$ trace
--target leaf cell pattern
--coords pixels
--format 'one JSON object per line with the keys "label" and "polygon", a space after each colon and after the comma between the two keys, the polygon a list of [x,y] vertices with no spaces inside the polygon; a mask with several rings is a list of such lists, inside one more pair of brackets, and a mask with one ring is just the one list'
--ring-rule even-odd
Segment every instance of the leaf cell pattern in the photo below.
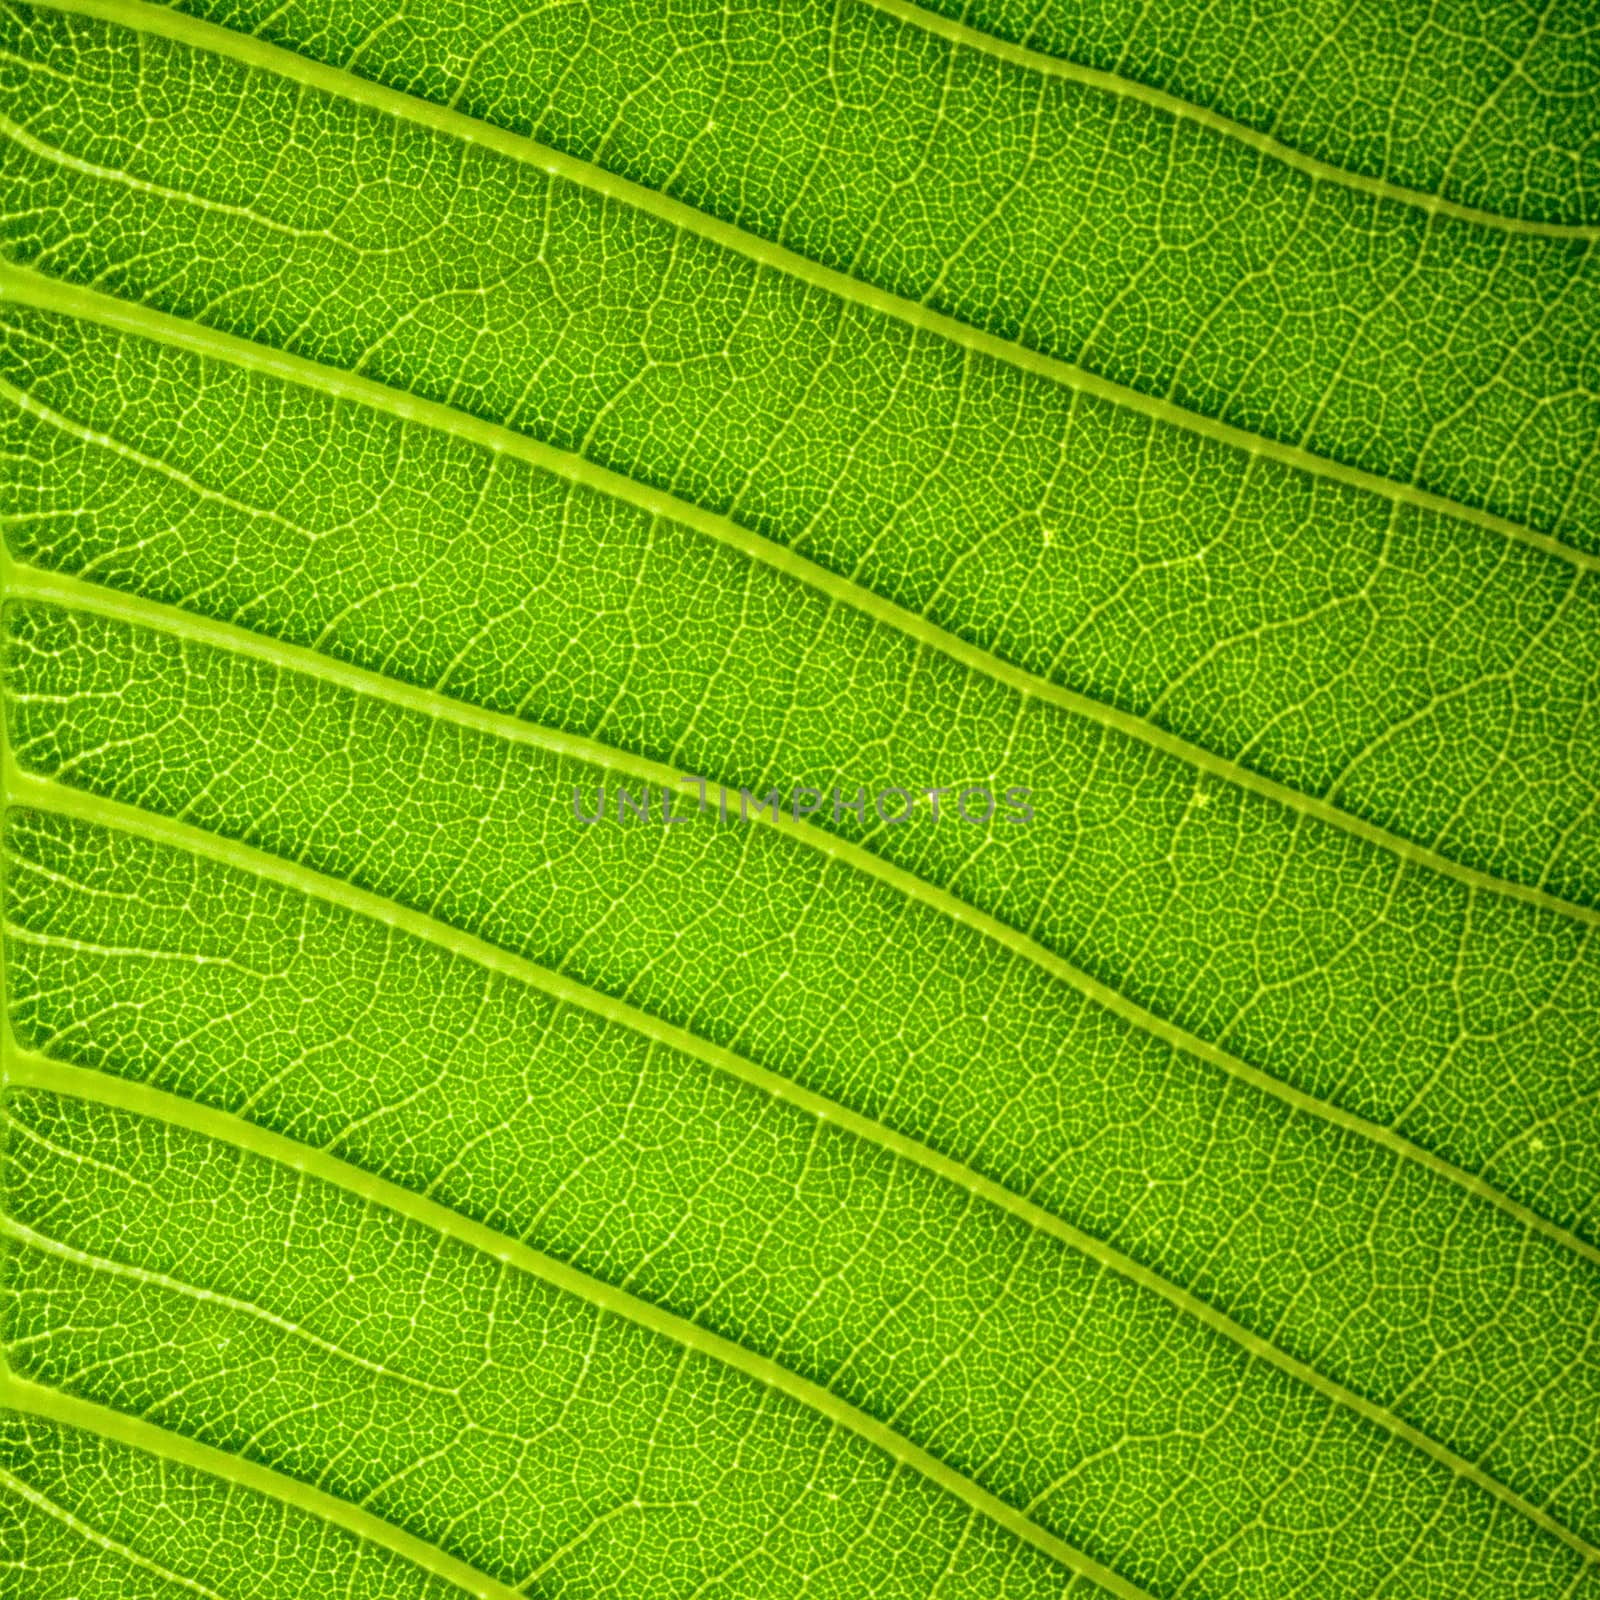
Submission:
{"label": "leaf cell pattern", "polygon": [[[833,1597],[1600,1597],[1600,33],[1583,5],[973,5],[882,0],[574,4],[71,0],[0,8],[0,514],[5,526],[5,1003],[0,1594],[36,1597]],[[1029,797],[970,819],[969,795]]]}

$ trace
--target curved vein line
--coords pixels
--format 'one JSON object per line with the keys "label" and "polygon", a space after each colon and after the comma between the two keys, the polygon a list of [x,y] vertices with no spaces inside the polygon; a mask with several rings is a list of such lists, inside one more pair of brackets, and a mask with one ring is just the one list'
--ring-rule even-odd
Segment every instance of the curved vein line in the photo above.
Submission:
{"label": "curved vein line", "polygon": [[[682,1054],[935,1175],[1157,1296],[1179,1312],[1329,1400],[1426,1454],[1456,1476],[1477,1486],[1592,1560],[1600,1560],[1599,1550],[1476,1464],[1385,1407],[1340,1384],[1162,1274],[949,1155],[635,1006],[384,897],[187,824],[11,771],[6,778],[6,801],[75,817],[218,862],[388,926]],[[254,1130],[253,1137],[294,1152],[312,1148],[141,1082],[119,1079],[14,1047],[12,1081],[50,1087],[52,1082],[80,1085],[70,1092],[190,1126],[183,1115],[219,1120],[218,1127]],[[457,1212],[372,1175],[369,1181],[434,1215],[456,1218]],[[333,1182],[362,1169],[326,1154]],[[505,1237],[476,1223],[467,1223],[498,1246]],[[1578,1249],[1600,1264],[1600,1252],[1574,1241]]]}
{"label": "curved vein line", "polygon": [[1393,202],[1472,225],[1512,233],[1573,240],[1600,240],[1600,223],[1564,223],[1527,219],[1455,201],[1318,158],[1265,132],[1191,100],[1130,77],[1038,51],[930,11],[907,0],[859,0],[905,24],[956,45],[1044,76],[1062,79],[1152,107],[1179,120],[1191,122],[1259,152],[1318,181],[1336,184],[1380,200]]}
{"label": "curved vein line", "polygon": [[[7,1470],[0,1468],[0,1488],[27,1502],[67,1528],[82,1542],[112,1554],[127,1565],[150,1573],[164,1581],[210,1600],[228,1600],[220,1592],[178,1571],[168,1568],[85,1522],[67,1508]],[[4,1390],[0,1387],[0,1405],[4,1405]]]}
{"label": "curved vein line", "polygon": [[1600,557],[1501,515],[1213,418],[1107,378],[827,266],[729,222],[532,139],[234,31],[140,0],[43,0],[49,9],[101,20],[213,54],[414,125],[482,147],[687,231],[793,279],[1009,366],[1255,456],[1495,532],[1587,570],[1600,570]]}
{"label": "curved vein line", "polygon": [[300,1510],[363,1541],[397,1555],[480,1600],[528,1600],[527,1596],[468,1565],[437,1547],[355,1505],[242,1456],[224,1451],[131,1415],[19,1377],[0,1364],[0,1409],[19,1412],[92,1434],[195,1471]]}
{"label": "curved vein line", "polygon": [[437,1394],[445,1392],[425,1380],[416,1379],[364,1357],[348,1352],[293,1322],[252,1303],[184,1281],[164,1273],[93,1255],[47,1235],[0,1213],[0,1236],[20,1245],[57,1256],[83,1268],[158,1289],[263,1322],[288,1338],[299,1338],[313,1348],[364,1370],[370,1376]]}
{"label": "curved vein line", "polygon": [[[79,318],[364,406],[513,458],[719,542],[1025,697],[1060,709],[1165,753],[1201,772],[1347,833],[1407,863],[1453,879],[1474,890],[1509,898],[1589,926],[1600,927],[1599,909],[1455,860],[1318,797],[1314,797],[1162,728],[1151,721],[1033,673],[728,518],[517,431],[384,384],[0,261],[0,297]],[[58,426],[57,414],[2,379],[0,397]],[[86,437],[111,449],[125,448],[109,436],[83,429]]]}
{"label": "curved vein line", "polygon": [[550,1285],[597,1308],[709,1358],[802,1405],[862,1439],[1074,1573],[1097,1584],[1121,1600],[1154,1600],[1144,1590],[1037,1524],[1026,1515],[883,1422],[773,1360],[420,1195],[335,1157],[232,1115],[144,1085],[69,1066],[29,1052],[17,1052],[6,1072],[7,1084],[42,1089],[158,1119],[315,1178]]}
{"label": "curved vein line", "polygon": [[[1481,1177],[1414,1143],[1394,1130],[1308,1093],[1153,1012],[1012,926],[850,840],[794,819],[781,809],[775,822],[767,812],[753,812],[751,820],[872,879],[1008,950],[1138,1029],[1309,1115],[1365,1138],[1496,1206],[1520,1223],[1600,1266],[1600,1247],[1514,1199]],[[298,646],[59,574],[41,580],[0,552],[0,587],[4,593],[147,628],[303,675],[408,711],[678,791],[684,775],[675,768],[581,736],[571,735],[406,683]],[[130,831],[170,830],[182,848],[218,859],[235,849],[248,870],[269,876],[275,871],[304,874],[317,898],[371,904],[361,914],[392,922],[400,911],[430,931],[419,935],[443,943],[445,932],[466,942],[481,964],[493,952],[507,960],[520,960],[497,946],[380,896],[216,834],[19,769],[10,753],[5,754],[4,793],[42,792],[41,809],[70,809],[69,802],[126,814]],[[713,1048],[690,1033],[681,1033],[699,1049]]]}

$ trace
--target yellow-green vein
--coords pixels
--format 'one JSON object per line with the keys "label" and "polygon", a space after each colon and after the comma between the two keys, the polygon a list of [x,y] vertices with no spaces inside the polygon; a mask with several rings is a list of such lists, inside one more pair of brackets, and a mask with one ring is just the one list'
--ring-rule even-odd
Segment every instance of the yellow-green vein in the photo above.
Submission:
{"label": "yellow-green vein", "polygon": [[710,1358],[803,1405],[858,1436],[1071,1571],[1096,1583],[1121,1600],[1152,1600],[1145,1591],[1062,1540],[937,1457],[915,1445],[886,1424],[776,1362],[445,1207],[320,1150],[299,1143],[223,1112],[137,1084],[74,1068],[43,1058],[19,1054],[8,1069],[8,1081],[15,1086],[40,1088],[156,1118],[306,1174],[528,1274],[594,1306]]}
{"label": "yellow-green vein", "polygon": [[108,22],[205,51],[445,135],[483,147],[696,234],[771,269],[990,358],[1168,424],[1311,474],[1461,520],[1531,545],[1586,570],[1600,570],[1600,557],[1495,513],[1227,423],[1109,379],[836,270],[733,224],[527,137],[242,34],[142,0],[49,0],[50,8]]}
{"label": "yellow-green vein", "polygon": [[[1030,672],[724,516],[499,424],[360,376],[15,266],[0,263],[0,295],[40,309],[60,312],[375,409],[517,459],[639,508],[648,514],[692,528],[1014,691],[1128,736],[1176,758],[1206,775],[1239,787],[1361,839],[1413,866],[1439,873],[1477,891],[1505,896],[1590,926],[1600,927],[1600,910],[1454,860],[1316,796],[1308,795],[1183,738],[1145,719]],[[57,426],[76,426],[2,379],[0,396]],[[82,437],[114,449],[123,447],[110,437],[81,429]]]}
{"label": "yellow-green vein", "polygon": [[[689,1057],[920,1167],[1162,1298],[1175,1309],[1327,1398],[1431,1457],[1457,1476],[1483,1489],[1591,1560],[1600,1560],[1600,1551],[1487,1472],[1386,1408],[1348,1389],[1146,1265],[946,1154],[650,1013],[387,898],[197,827],[8,769],[4,780],[7,802],[104,826],[212,860],[400,930],[565,1004],[570,1004]],[[159,1117],[189,1102],[156,1089],[69,1067],[36,1053],[16,1051],[14,1073],[18,1083],[65,1073],[86,1097],[101,1080],[119,1085],[115,1103]],[[1600,1253],[1574,1239],[1573,1246],[1599,1262]],[[224,1113],[201,1110],[196,1115],[226,1117]],[[339,1170],[356,1170],[329,1156]]]}
{"label": "yellow-green vein", "polygon": [[[1150,1011],[1005,922],[852,841],[790,817],[780,808],[775,820],[769,812],[754,812],[752,820],[887,886],[1014,953],[1141,1030],[1316,1118],[1360,1135],[1496,1206],[1519,1222],[1600,1266],[1600,1248],[1510,1197],[1482,1178],[1415,1144],[1393,1130],[1305,1092]],[[0,556],[0,585],[6,593],[137,625],[312,677],[354,693],[452,724],[629,775],[648,785],[676,789],[684,775],[671,767],[600,742],[560,732],[394,679],[299,646],[65,575],[41,575]],[[277,863],[281,860],[165,818],[158,825],[180,831],[202,853],[238,849],[250,863]],[[75,803],[113,807],[120,805],[18,770],[8,753],[5,768],[8,786],[38,785]],[[393,902],[282,861],[283,870],[301,872],[352,900],[362,895],[375,909],[362,912],[389,921],[399,909]],[[484,956],[500,948],[450,929]],[[152,814],[126,808],[130,815],[157,823]],[[423,917],[423,923],[442,932],[447,925]]]}
{"label": "yellow-green vein", "polygon": [[142,1419],[21,1378],[0,1366],[0,1408],[38,1417],[70,1428],[75,1428],[208,1475],[305,1512],[360,1539],[398,1555],[480,1600],[528,1600],[525,1596],[423,1540],[353,1504],[245,1458],[163,1429]]}
{"label": "yellow-green vein", "polygon": [[1520,218],[1450,200],[1439,195],[1368,175],[1308,154],[1267,133],[1192,101],[1115,72],[1094,68],[1018,44],[931,11],[909,0],[860,0],[864,4],[960,48],[971,50],[1033,73],[1065,80],[1145,105],[1228,138],[1321,182],[1336,184],[1381,201],[1395,203],[1476,226],[1520,234],[1563,239],[1600,240],[1600,224],[1547,222]]}
{"label": "yellow-green vein", "polygon": [[150,1573],[163,1582],[211,1600],[227,1600],[221,1593],[183,1574],[166,1567],[86,1523],[66,1508],[4,1469],[0,1469],[0,1489],[25,1501],[64,1526],[80,1540],[108,1553],[124,1564]]}

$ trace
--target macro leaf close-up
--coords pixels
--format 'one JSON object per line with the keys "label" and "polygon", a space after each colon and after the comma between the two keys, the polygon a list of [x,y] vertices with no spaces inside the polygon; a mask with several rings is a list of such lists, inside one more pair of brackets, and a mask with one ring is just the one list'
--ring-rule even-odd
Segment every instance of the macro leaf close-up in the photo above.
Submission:
{"label": "macro leaf close-up", "polygon": [[0,1598],[62,1600],[1600,1600],[1600,5],[1573,0],[0,0],[0,524],[4,533],[4,1029],[0,1211]]}

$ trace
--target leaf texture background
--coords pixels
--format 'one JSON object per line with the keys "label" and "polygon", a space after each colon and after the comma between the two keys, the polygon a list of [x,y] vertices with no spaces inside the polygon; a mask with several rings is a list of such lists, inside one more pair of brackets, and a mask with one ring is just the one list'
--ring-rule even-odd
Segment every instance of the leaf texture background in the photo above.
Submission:
{"label": "leaf texture background", "polygon": [[[1590,5],[868,3],[68,0],[0,8],[0,512],[5,524],[5,1129],[0,1594],[34,1597],[794,1597],[1600,1597],[1600,20]],[[715,793],[943,789],[902,825],[832,807],[719,822]],[[951,814],[973,786],[1031,791],[1026,825]],[[572,798],[607,793],[652,794],[651,821],[583,825]],[[658,798],[693,773],[711,785],[710,813],[663,827]]]}

